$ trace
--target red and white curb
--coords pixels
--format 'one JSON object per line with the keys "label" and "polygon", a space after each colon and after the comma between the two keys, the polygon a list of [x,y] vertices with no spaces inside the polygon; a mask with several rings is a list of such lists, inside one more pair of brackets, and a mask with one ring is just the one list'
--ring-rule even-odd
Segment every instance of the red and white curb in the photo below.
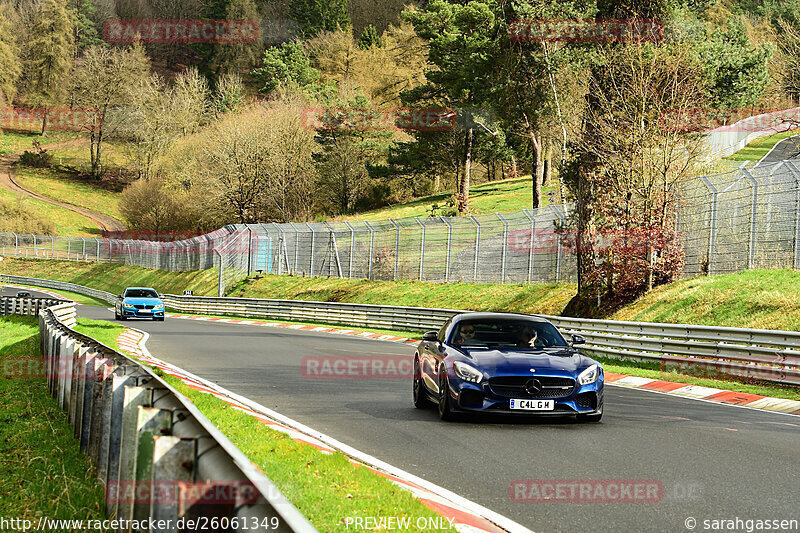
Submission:
{"label": "red and white curb", "polygon": [[630,376],[623,374],[605,373],[605,384],[666,394],[691,399],[774,412],[793,415],[800,415],[800,401],[770,397],[747,393],[673,382],[641,377]]}
{"label": "red and white curb", "polygon": [[369,339],[417,345],[421,340],[386,334],[349,329],[345,329],[333,327],[282,323],[278,322],[231,318],[220,318],[197,315],[177,314],[168,313],[165,317],[180,319],[248,325],[270,327],[276,327],[344,335],[364,337]]}
{"label": "red and white curb", "polygon": [[[794,415],[800,415],[800,401],[769,397],[753,394],[706,387],[613,373],[605,373],[605,384],[668,394],[691,399]],[[293,324],[233,318],[215,318],[197,315],[168,314],[173,318],[272,327],[277,327],[362,337],[384,341],[415,345],[419,343],[419,339],[411,339],[392,335],[331,327]]]}
{"label": "red and white curb", "polygon": [[[529,529],[503,516],[445,489],[360,451],[283,415],[180,368],[152,356],[146,348],[148,334],[139,330],[127,329],[117,338],[121,349],[145,363],[159,369],[168,375],[178,378],[191,388],[215,396],[233,407],[254,417],[272,429],[283,432],[295,440],[309,445],[326,454],[340,452],[348,456],[352,463],[365,467],[408,491],[424,505],[448,520],[456,531],[467,533],[497,533],[508,532],[531,533]],[[269,323],[264,323],[272,326],[299,329],[309,328],[318,331],[331,332],[337,328],[325,328]],[[366,333],[350,330],[340,330],[351,334]],[[246,320],[240,322],[262,324]],[[375,334],[386,338],[391,336]]]}

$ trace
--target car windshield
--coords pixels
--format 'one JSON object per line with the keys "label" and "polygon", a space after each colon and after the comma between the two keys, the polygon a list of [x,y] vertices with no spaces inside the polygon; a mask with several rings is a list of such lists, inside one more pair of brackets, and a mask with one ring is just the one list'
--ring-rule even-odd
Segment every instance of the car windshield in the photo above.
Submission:
{"label": "car windshield", "polygon": [[125,298],[158,298],[158,295],[156,291],[148,289],[128,289],[125,293]]}
{"label": "car windshield", "polygon": [[555,327],[551,323],[525,320],[508,320],[494,319],[492,320],[466,320],[459,323],[454,330],[450,340],[450,344],[456,346],[478,348],[521,348],[535,349],[555,347],[565,347],[569,345]]}

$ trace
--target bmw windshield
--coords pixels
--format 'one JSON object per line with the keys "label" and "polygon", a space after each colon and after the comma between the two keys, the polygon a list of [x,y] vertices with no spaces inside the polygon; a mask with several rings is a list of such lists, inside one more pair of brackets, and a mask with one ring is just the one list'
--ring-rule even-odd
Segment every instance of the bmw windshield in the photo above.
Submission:
{"label": "bmw windshield", "polygon": [[474,321],[466,320],[458,323],[454,329],[448,343],[455,347],[501,349],[505,348],[524,349],[561,348],[569,346],[565,339],[552,324],[545,322],[518,320],[494,320]]}
{"label": "bmw windshield", "polygon": [[125,292],[125,298],[158,298],[158,294],[153,290],[141,289],[130,289]]}

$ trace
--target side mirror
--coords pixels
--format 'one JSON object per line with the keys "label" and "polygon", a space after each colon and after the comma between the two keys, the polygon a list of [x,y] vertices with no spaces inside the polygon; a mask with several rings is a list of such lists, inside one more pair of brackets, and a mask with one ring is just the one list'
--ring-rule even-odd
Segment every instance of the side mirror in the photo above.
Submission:
{"label": "side mirror", "polygon": [[422,341],[433,342],[438,342],[438,332],[434,331],[431,331],[424,333]]}
{"label": "side mirror", "polygon": [[116,296],[118,297],[116,298],[120,299],[124,299],[124,296],[121,294]]}
{"label": "side mirror", "polygon": [[583,336],[574,334],[571,336],[572,344],[572,345],[576,345],[585,344],[586,342],[585,338]]}

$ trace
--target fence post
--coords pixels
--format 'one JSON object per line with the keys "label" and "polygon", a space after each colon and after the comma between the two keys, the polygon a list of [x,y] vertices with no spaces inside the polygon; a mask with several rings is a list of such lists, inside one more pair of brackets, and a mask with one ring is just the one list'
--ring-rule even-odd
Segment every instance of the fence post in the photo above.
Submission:
{"label": "fence post", "polygon": [[[556,278],[556,282],[560,282],[562,275],[562,245],[561,240],[556,234],[557,248],[557,255]],[[550,207],[552,211],[558,218],[562,224],[566,218],[560,213],[556,207],[551,204]],[[554,228],[554,234],[555,232],[555,226]]]}
{"label": "fence post", "polygon": [[783,163],[790,171],[795,181],[795,210],[794,214],[795,220],[795,231],[793,247],[794,257],[793,266],[794,270],[800,270],[800,172],[791,161],[784,161]]}
{"label": "fence post", "polygon": [[248,253],[247,270],[247,274],[248,278],[251,274],[252,262],[252,255],[253,251],[252,249],[253,237],[253,233],[251,228],[248,224],[247,228],[249,233],[248,240]]}
{"label": "fence post", "polygon": [[506,261],[508,244],[508,240],[509,236],[508,233],[509,226],[507,220],[499,213],[495,213],[497,217],[501,220],[504,225],[503,241],[503,245],[501,259],[501,284],[505,284],[506,272]]}
{"label": "fence post", "polygon": [[315,233],[313,228],[310,223],[306,222],[305,224],[311,232],[311,236],[310,259],[310,276],[314,276],[314,262],[315,240]]}
{"label": "fence post", "polygon": [[527,283],[531,283],[534,257],[534,250],[535,228],[535,218],[528,209],[523,209],[523,213],[530,219],[531,226],[530,227],[529,252],[528,260]]}
{"label": "fence post", "polygon": [[449,282],[450,261],[451,249],[452,231],[452,227],[449,221],[444,217],[440,215],[440,220],[447,225],[448,231],[447,237],[446,258],[445,283]]}
{"label": "fence post", "polygon": [[96,241],[96,262],[100,263],[100,243],[98,238],[93,239]]}
{"label": "fence post", "polygon": [[373,265],[374,243],[374,229],[369,221],[364,221],[364,222],[370,231],[369,261],[368,270],[368,279],[372,281],[373,275]]}
{"label": "fence post", "polygon": [[[342,273],[337,241],[336,240],[335,233],[333,228],[326,220],[325,225],[329,231],[329,255],[333,256],[328,260],[332,262],[333,259],[335,259],[338,276],[341,280],[343,278]],[[329,271],[330,273],[330,266]]]}
{"label": "fence post", "polygon": [[712,196],[711,215],[709,232],[708,253],[708,275],[712,275],[714,271],[713,267],[714,261],[717,231],[717,223],[718,191],[705,176],[700,176],[701,179],[710,191]]}
{"label": "fence post", "polygon": [[424,257],[425,246],[426,228],[424,224],[420,221],[419,217],[414,217],[417,222],[420,226],[422,231],[421,238],[420,257],[419,280],[422,281],[423,279]]}
{"label": "fence post", "polygon": [[34,246],[34,256],[37,257],[38,257],[37,241],[36,236],[37,235],[32,234]]}
{"label": "fence post", "polygon": [[399,259],[399,249],[400,229],[399,225],[391,218],[388,219],[392,223],[396,230],[395,249],[395,257],[394,274],[393,279],[397,280],[398,273]]}
{"label": "fence post", "polygon": [[475,248],[474,262],[473,269],[473,282],[477,282],[478,265],[480,242],[480,232],[481,228],[480,224],[477,220],[474,215],[469,215],[469,218],[472,220],[476,227]]}
{"label": "fence post", "polygon": [[750,225],[748,264],[748,269],[754,269],[754,264],[756,229],[757,206],[758,194],[758,183],[757,181],[748,170],[743,168],[742,172],[746,179],[751,182],[752,191],[751,202]]}
{"label": "fence post", "polygon": [[350,230],[351,238],[350,248],[349,265],[349,272],[348,279],[352,279],[353,273],[353,260],[354,250],[355,232],[353,226],[349,222],[346,221],[344,222]]}
{"label": "fence post", "polygon": [[[51,242],[51,259],[54,255],[54,236],[50,236]],[[67,259],[69,259],[69,255],[68,253]],[[70,238],[68,237],[67,237],[68,239]]]}
{"label": "fence post", "polygon": [[219,270],[218,275],[218,297],[223,297],[224,293],[223,270],[223,265],[222,256],[220,252],[214,247],[213,253],[217,255],[218,259]]}

